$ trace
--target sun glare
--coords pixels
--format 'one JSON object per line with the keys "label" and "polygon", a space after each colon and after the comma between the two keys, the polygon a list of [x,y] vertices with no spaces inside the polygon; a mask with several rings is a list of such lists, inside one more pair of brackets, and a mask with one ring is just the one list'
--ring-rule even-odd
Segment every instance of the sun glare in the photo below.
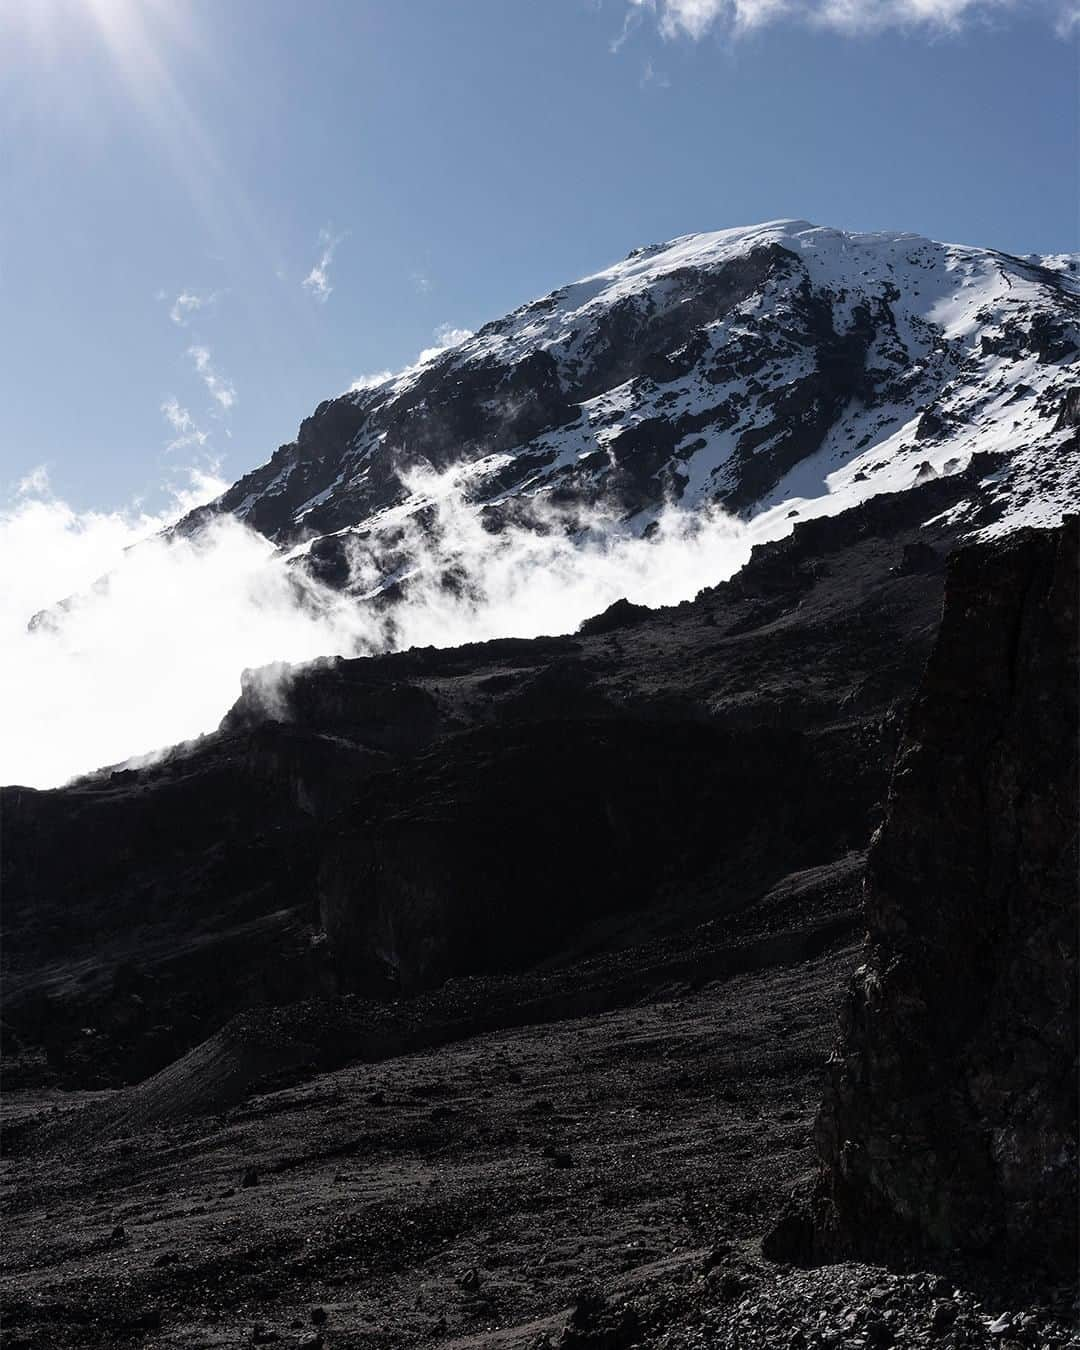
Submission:
{"label": "sun glare", "polygon": [[162,0],[0,0],[0,35],[4,52],[14,59],[71,73],[72,67],[93,59],[96,47],[131,85],[160,70],[163,54],[173,45],[189,45],[183,30],[190,15],[186,4],[167,4]]}

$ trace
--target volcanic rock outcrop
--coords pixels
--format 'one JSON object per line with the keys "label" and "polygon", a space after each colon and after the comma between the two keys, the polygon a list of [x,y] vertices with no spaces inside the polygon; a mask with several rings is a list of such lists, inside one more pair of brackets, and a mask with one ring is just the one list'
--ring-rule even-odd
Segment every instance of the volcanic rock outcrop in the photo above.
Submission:
{"label": "volcanic rock outcrop", "polygon": [[949,562],[943,623],[896,762],[884,824],[870,850],[866,883],[867,953],[843,1006],[841,1043],[833,1058],[818,1133],[830,1213],[823,1246],[864,1252],[901,1246],[986,1253],[1074,1275],[1077,1250],[1077,736],[1079,520],[1074,516],[1062,531],[1024,532],[997,546],[983,544],[959,550]]}

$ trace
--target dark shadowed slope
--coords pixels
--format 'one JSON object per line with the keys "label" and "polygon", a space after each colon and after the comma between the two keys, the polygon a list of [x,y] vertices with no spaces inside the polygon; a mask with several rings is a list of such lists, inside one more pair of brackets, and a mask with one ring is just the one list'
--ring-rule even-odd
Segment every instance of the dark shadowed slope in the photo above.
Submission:
{"label": "dark shadowed slope", "polygon": [[[333,662],[298,674],[287,693],[287,721],[270,723],[255,694],[242,698],[219,733],[148,769],[113,773],[52,792],[4,790],[5,1013],[25,1072],[57,1072],[63,1081],[91,1082],[143,1076],[205,1037],[241,1008],[338,988],[380,994],[423,987],[453,974],[493,972],[688,925],[749,903],[788,872],[830,862],[867,842],[883,797],[897,733],[896,709],[912,692],[938,620],[944,555],[957,528],[945,522],[921,527],[964,487],[962,476],[873,501],[838,518],[807,523],[788,541],[764,547],[734,580],[684,605],[589,635]],[[34,1058],[45,1046],[52,1071]]]}

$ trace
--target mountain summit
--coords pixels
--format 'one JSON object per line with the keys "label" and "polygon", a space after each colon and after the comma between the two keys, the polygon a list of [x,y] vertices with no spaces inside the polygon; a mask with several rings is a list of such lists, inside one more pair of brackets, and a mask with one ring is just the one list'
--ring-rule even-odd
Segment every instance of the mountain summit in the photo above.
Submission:
{"label": "mountain summit", "polygon": [[[222,515],[220,533],[305,604],[387,624],[368,653],[244,671],[240,696],[216,729],[161,754],[46,790],[0,789],[5,1121],[11,1238],[0,1299],[13,1347],[166,1344],[614,1346],[1072,1346],[1076,1258],[1077,560],[1080,520],[1037,529],[1078,499],[1075,260],[1026,261],[899,236],[847,236],[797,222],[678,240],[556,293],[382,384],[325,403],[275,458],[216,502],[273,539],[278,556]],[[737,551],[699,554],[680,579],[681,602],[648,608],[608,584],[662,569],[668,516],[707,537],[717,503],[742,516]],[[526,544],[521,585],[474,589],[462,540],[484,557]],[[232,650],[221,622],[193,634],[182,686]],[[599,571],[617,542],[639,557],[583,592],[546,546]],[[444,511],[433,471],[470,499]],[[523,637],[538,612],[564,635]],[[574,518],[606,531],[597,550]]]}
{"label": "mountain summit", "polygon": [[634,250],[624,261],[522,306],[450,348],[376,384],[326,401],[300,427],[298,437],[181,526],[189,529],[213,513],[230,512],[340,584],[349,535],[372,532],[426,506],[425,497],[405,482],[413,468],[458,469],[458,484],[495,524],[515,498],[613,506],[637,530],[645,530],[665,501],[693,509],[711,502],[761,522],[764,534],[785,534],[787,518],[833,514],[871,496],[968,467],[973,456],[985,456],[986,477],[954,507],[973,529],[1053,522],[1080,494],[1074,448],[1080,410],[1072,365],[1080,348],[1080,261],[1077,254],[1023,258],[904,233],[851,233],[788,220],[701,234]]}

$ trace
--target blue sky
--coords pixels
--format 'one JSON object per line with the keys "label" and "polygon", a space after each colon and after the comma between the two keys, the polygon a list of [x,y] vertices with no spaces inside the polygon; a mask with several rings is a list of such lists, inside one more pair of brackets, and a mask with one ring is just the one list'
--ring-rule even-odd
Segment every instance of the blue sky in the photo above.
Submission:
{"label": "blue sky", "polygon": [[0,13],[0,497],[37,465],[47,465],[53,489],[81,511],[141,499],[157,510],[165,482],[193,463],[213,463],[232,480],[294,436],[301,417],[363,375],[406,365],[448,329],[477,327],[527,299],[617,259],[639,244],[787,215],[852,229],[902,229],[1020,252],[1077,248],[1077,23],[1062,0],[426,0],[10,0]]}

